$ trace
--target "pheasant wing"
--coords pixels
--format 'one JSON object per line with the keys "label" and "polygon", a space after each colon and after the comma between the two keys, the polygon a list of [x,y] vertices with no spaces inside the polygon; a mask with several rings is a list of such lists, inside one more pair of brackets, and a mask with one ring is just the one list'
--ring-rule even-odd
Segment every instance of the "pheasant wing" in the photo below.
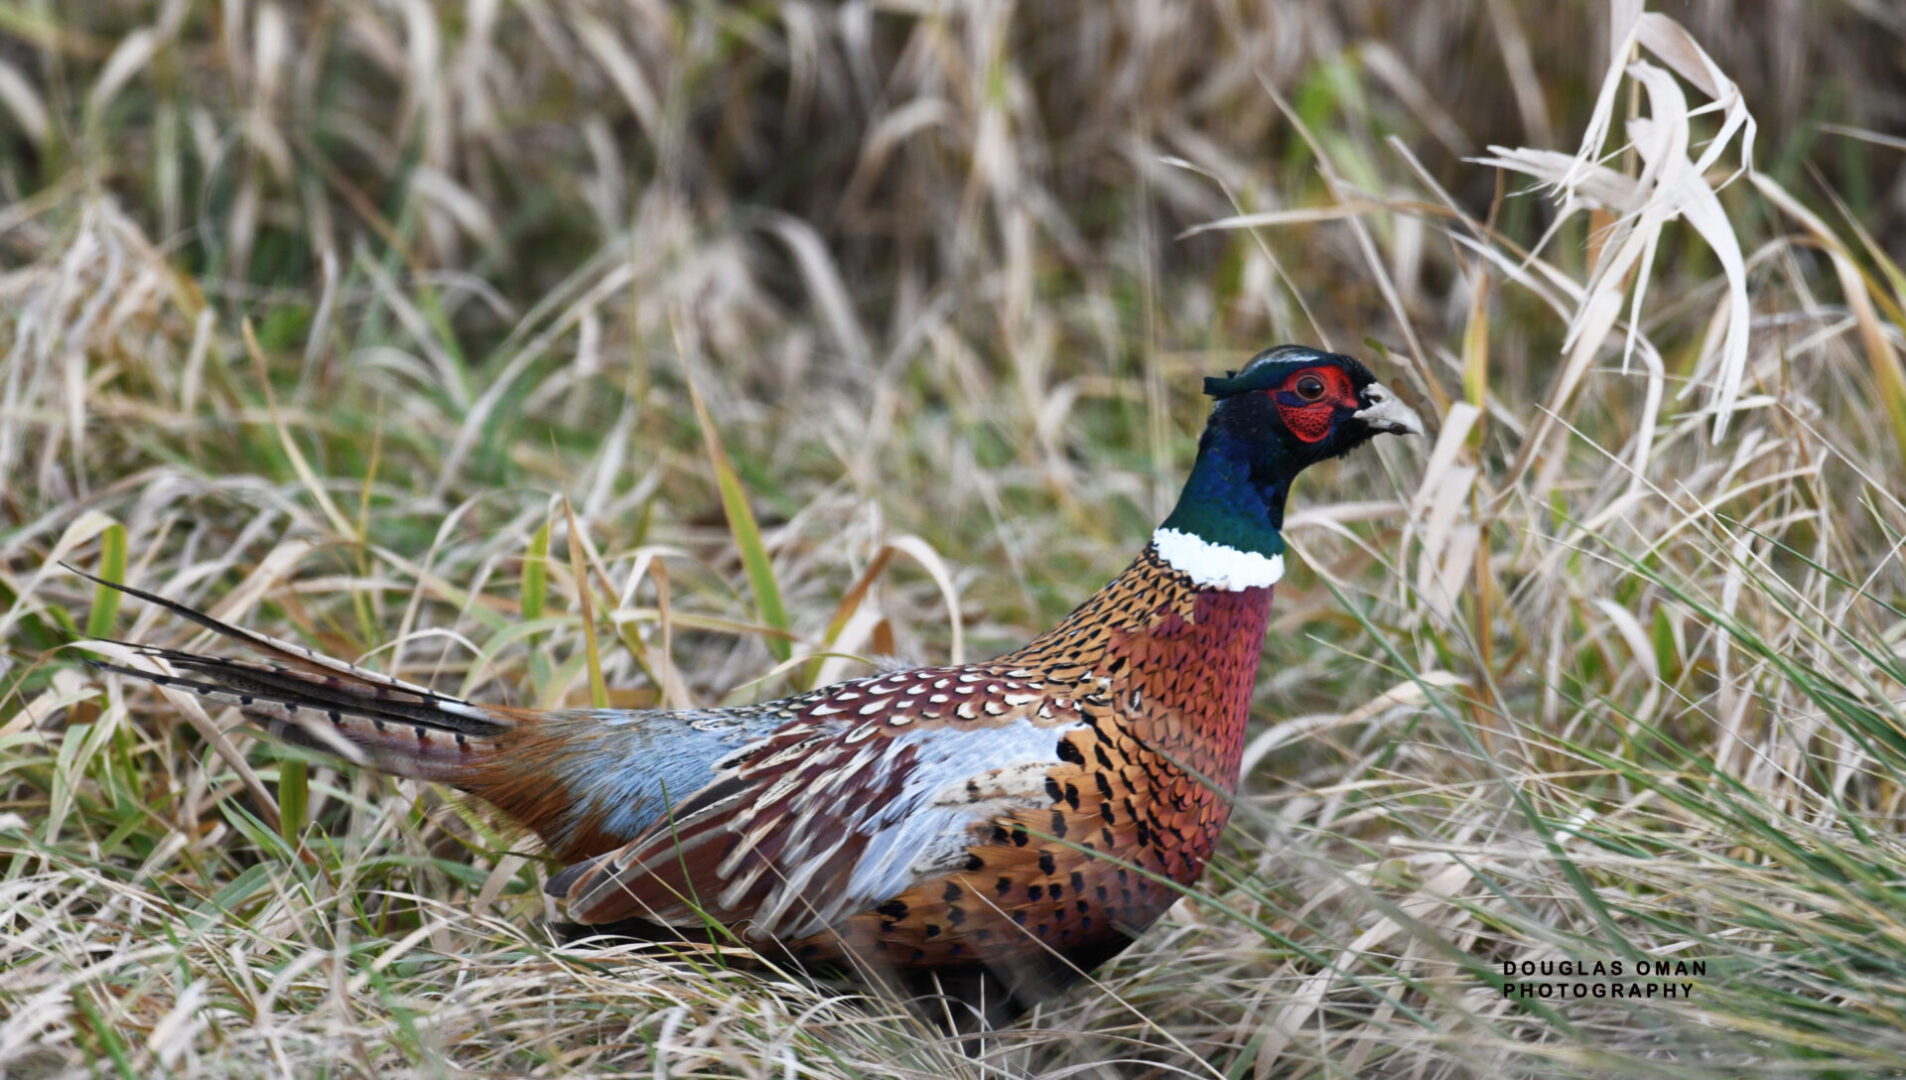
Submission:
{"label": "pheasant wing", "polygon": [[1050,775],[1078,755],[1061,744],[1089,724],[1083,703],[1055,692],[1027,669],[981,665],[902,672],[842,684],[805,699],[790,723],[717,763],[716,779],[675,806],[665,820],[622,849],[570,868],[548,883],[575,921],[592,925],[635,919],[682,927],[702,926],[706,917],[744,930],[750,939],[792,942],[817,936],[928,881],[974,867],[972,849],[998,829],[1025,828],[1018,816],[1037,811],[1041,822],[1059,792]]}

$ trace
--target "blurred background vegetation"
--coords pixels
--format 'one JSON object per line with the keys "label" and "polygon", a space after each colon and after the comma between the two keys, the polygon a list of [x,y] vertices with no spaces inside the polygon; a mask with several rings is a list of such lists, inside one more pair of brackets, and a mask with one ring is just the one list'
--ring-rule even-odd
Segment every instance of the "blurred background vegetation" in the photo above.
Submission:
{"label": "blurred background vegetation", "polygon": [[[1756,120],[1749,176],[1718,111],[1681,117],[1631,76],[1618,84],[1608,140],[1587,145],[1626,4],[1279,0],[1097,4],[333,0],[327,3],[0,3],[0,929],[0,1070],[225,1073],[658,1072],[847,1075],[1158,1070],[1155,1075],[1882,1075],[1906,1071],[1901,574],[1906,388],[1897,363],[1906,294],[1906,9],[1880,0],[1655,3],[1714,62]],[[889,1007],[721,969],[579,959],[544,940],[538,864],[517,839],[443,793],[333,769],[75,668],[61,647],[79,632],[182,645],[190,628],[99,594],[52,564],[64,557],[274,634],[464,692],[541,705],[744,701],[863,671],[857,656],[980,657],[1026,639],[1123,567],[1174,496],[1204,416],[1198,381],[1282,340],[1359,353],[1426,412],[1445,438],[1361,454],[1300,485],[1233,844],[1204,886],[1120,964],[970,1062]],[[1739,246],[1608,204],[1569,216],[1527,176],[1479,163],[1498,146],[1560,151],[1645,180],[1631,117],[1731,148],[1698,176]],[[1500,995],[1502,959],[1699,956],[1712,962],[1691,1003],[1526,1005]],[[1610,240],[1634,220],[1656,247],[1612,333],[1574,341]],[[1730,285],[1751,296],[1751,337],[1737,368],[1719,359]]]}

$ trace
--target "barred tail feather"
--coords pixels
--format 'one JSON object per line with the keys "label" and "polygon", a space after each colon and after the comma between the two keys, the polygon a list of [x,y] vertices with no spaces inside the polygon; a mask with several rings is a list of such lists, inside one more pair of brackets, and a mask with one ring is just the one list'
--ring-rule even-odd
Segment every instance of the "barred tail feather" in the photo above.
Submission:
{"label": "barred tail feather", "polygon": [[111,642],[117,649],[153,664],[156,670],[92,660],[93,666],[238,707],[243,715],[285,741],[398,775],[462,786],[497,755],[499,744],[526,716],[514,710],[480,706],[233,626],[161,596],[102,579],[69,566],[76,574],[157,605],[265,656],[269,664],[250,663],[157,647]]}

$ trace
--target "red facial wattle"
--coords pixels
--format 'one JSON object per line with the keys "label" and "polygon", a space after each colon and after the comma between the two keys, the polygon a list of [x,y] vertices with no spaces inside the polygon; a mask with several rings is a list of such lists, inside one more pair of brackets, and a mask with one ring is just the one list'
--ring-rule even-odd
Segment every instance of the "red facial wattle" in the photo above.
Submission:
{"label": "red facial wattle", "polygon": [[1315,443],[1328,436],[1333,418],[1333,407],[1327,403],[1299,406],[1292,406],[1279,402],[1278,406],[1280,415],[1290,433],[1305,443]]}
{"label": "red facial wattle", "polygon": [[[1266,392],[1275,402],[1286,429],[1295,437],[1305,443],[1316,443],[1329,436],[1337,409],[1347,407],[1354,410],[1358,403],[1355,389],[1347,375],[1337,367],[1317,367],[1296,371],[1281,385]],[[1304,389],[1316,389],[1319,382],[1322,390],[1313,396],[1302,393]]]}

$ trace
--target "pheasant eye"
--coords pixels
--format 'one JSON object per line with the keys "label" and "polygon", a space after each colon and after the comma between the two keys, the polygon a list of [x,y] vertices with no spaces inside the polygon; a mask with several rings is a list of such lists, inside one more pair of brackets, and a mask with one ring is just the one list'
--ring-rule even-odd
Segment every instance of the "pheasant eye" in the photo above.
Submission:
{"label": "pheasant eye", "polygon": [[1298,396],[1307,401],[1316,401],[1322,398],[1325,392],[1325,385],[1322,379],[1314,375],[1304,375],[1296,381],[1294,389]]}

